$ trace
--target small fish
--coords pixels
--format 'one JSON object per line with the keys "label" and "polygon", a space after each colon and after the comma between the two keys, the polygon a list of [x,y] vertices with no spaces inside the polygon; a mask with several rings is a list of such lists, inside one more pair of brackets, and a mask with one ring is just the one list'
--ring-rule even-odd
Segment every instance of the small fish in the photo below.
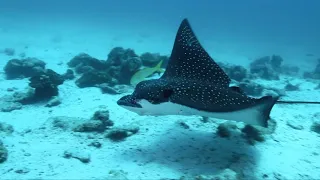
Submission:
{"label": "small fish", "polygon": [[161,68],[161,66],[163,62],[164,61],[160,61],[155,67],[147,67],[142,69],[137,72],[131,77],[130,84],[135,86],[136,85],[140,82],[144,80],[148,77],[152,75],[157,72],[160,72],[161,73],[165,71]]}

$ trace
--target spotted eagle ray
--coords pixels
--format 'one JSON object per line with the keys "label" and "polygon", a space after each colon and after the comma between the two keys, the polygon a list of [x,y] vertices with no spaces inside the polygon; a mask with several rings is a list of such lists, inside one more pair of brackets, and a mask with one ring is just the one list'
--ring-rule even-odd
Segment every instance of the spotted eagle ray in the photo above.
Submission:
{"label": "spotted eagle ray", "polygon": [[277,101],[283,103],[291,103],[286,101],[278,101],[279,97],[265,96],[258,98],[249,97],[238,87],[230,85],[231,80],[228,76],[210,56],[202,46],[192,29],[187,19],[184,19],[180,25],[175,40],[171,55],[166,69],[164,73],[159,79],[146,80],[137,84],[134,91],[131,95],[125,95],[117,101],[118,105],[124,108],[141,115],[163,116],[164,115],[183,115],[187,116],[196,115],[204,117],[209,117],[227,120],[239,121],[247,124],[267,127],[270,116],[270,112]]}

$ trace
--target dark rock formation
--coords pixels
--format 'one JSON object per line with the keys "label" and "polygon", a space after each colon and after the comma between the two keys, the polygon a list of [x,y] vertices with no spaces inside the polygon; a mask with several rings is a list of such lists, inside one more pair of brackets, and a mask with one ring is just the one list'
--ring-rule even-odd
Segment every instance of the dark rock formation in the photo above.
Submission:
{"label": "dark rock formation", "polygon": [[[49,128],[56,130],[56,129],[60,129],[64,131],[71,130],[72,130],[78,126],[82,123],[83,123],[89,120],[87,119],[78,117],[74,117],[58,116],[52,116],[54,117],[50,117],[47,121],[49,126]],[[45,126],[44,128],[46,128]]]}
{"label": "dark rock formation", "polygon": [[99,87],[102,93],[113,94],[113,95],[118,94],[120,94],[128,92],[129,88],[129,86],[125,85],[116,85],[112,87],[107,84],[108,83],[104,83],[97,86],[98,87]]}
{"label": "dark rock formation", "polygon": [[57,106],[61,104],[61,99],[57,96],[53,96],[46,104],[45,106],[48,107],[52,107]]}
{"label": "dark rock formation", "polygon": [[246,80],[244,81],[240,83],[239,82],[239,86],[247,95],[254,96],[261,96],[264,89],[264,87],[262,85],[252,82],[248,80]]}
{"label": "dark rock formation", "polygon": [[22,108],[22,105],[29,104],[37,103],[39,102],[51,100],[46,106],[51,107],[49,106],[57,105],[57,102],[55,101],[56,95],[57,97],[59,93],[58,90],[58,86],[62,84],[64,82],[64,78],[60,75],[52,70],[48,69],[43,72],[30,78],[29,81],[29,85],[30,87],[27,92],[15,92],[10,96],[4,96],[0,98],[3,102],[1,106],[0,105],[0,110],[4,112],[9,112],[13,110],[20,109]]}
{"label": "dark rock formation", "polygon": [[75,74],[74,74],[73,70],[69,69],[65,72],[67,73],[62,74],[62,77],[66,80],[73,80],[75,78]]}
{"label": "dark rock formation", "polygon": [[6,161],[8,157],[8,151],[4,146],[1,140],[0,141],[0,163],[2,163]]}
{"label": "dark rock formation", "polygon": [[6,48],[1,51],[0,52],[3,53],[8,56],[14,56],[16,53],[14,48]]}
{"label": "dark rock formation", "polygon": [[313,122],[312,126],[311,126],[310,130],[316,133],[320,134],[320,121],[317,121]]}
{"label": "dark rock formation", "polygon": [[86,151],[81,151],[77,149],[73,148],[75,149],[71,149],[64,151],[63,157],[68,159],[71,158],[77,159],[83,163],[89,163],[91,158],[89,153],[85,152]]}
{"label": "dark rock formation", "polygon": [[98,70],[106,70],[108,67],[105,61],[100,60],[96,59],[85,53],[80,53],[80,54],[71,59],[68,63],[67,63],[69,67],[74,68],[75,68],[76,72],[77,73],[82,74],[80,73],[88,72],[88,70],[93,70],[91,69]]}
{"label": "dark rock formation", "polygon": [[132,49],[125,49],[120,47],[116,47],[111,50],[106,61],[96,59],[92,57],[87,54],[82,53],[76,56],[68,63],[69,67],[75,68],[76,73],[83,75],[75,82],[80,88],[86,87],[94,87],[99,85],[105,83],[112,86],[116,84],[129,84],[131,78],[134,73],[140,68],[142,64],[140,59],[138,55],[136,55]]}
{"label": "dark rock formation", "polygon": [[232,65],[226,64],[219,62],[218,64],[226,73],[230,78],[230,79],[235,80],[239,82],[245,80],[243,79],[248,78],[247,70],[242,66],[236,65]]}
{"label": "dark rock formation", "polygon": [[106,135],[105,137],[113,141],[122,141],[126,139],[128,137],[133,135],[134,134],[138,133],[139,129],[139,127],[125,127],[121,128],[114,128],[109,131]]}
{"label": "dark rock formation", "polygon": [[280,56],[276,55],[272,55],[271,60],[270,58],[270,62],[272,69],[278,72],[281,72],[281,70],[282,66],[281,68],[283,62],[283,58]]}
{"label": "dark rock formation", "polygon": [[67,63],[70,68],[75,68],[75,73],[83,75],[76,82],[79,87],[95,87],[101,84],[106,84],[112,86],[119,84],[125,84],[130,85],[130,80],[133,74],[137,72],[142,66],[142,65],[152,67],[153,67],[163,60],[162,67],[165,67],[167,63],[169,58],[166,56],[162,56],[158,54],[145,53],[139,56],[131,49],[125,49],[121,47],[114,47],[110,52],[106,61],[97,59],[92,57],[88,54],[82,53],[76,56]]}
{"label": "dark rock formation", "polygon": [[300,90],[299,85],[294,85],[290,83],[287,83],[285,87],[285,90],[288,91],[299,91]]}
{"label": "dark rock formation", "polygon": [[109,115],[109,111],[105,110],[101,111],[96,111],[93,116],[90,120],[82,123],[74,128],[73,127],[73,131],[80,132],[103,132],[110,127],[114,125],[113,121],[110,120]]}
{"label": "dark rock formation", "polygon": [[26,92],[17,92],[13,93],[12,97],[10,97],[6,100],[9,102],[21,103],[22,105],[27,104],[34,103],[35,99],[34,98],[35,90],[31,88]]}
{"label": "dark rock formation", "polygon": [[130,84],[130,80],[134,73],[138,71],[142,64],[140,58],[138,57],[133,57],[124,62],[120,68],[120,73],[117,79],[119,80],[119,83],[124,84]]}
{"label": "dark rock formation", "polygon": [[3,133],[7,134],[11,134],[15,131],[14,130],[13,126],[5,123],[0,123],[0,134]]}
{"label": "dark rock formation", "polygon": [[293,76],[298,76],[300,71],[300,68],[296,66],[288,65],[283,65],[281,68],[281,73],[286,75]]}
{"label": "dark rock formation", "polygon": [[[5,101],[1,101],[0,108],[0,112],[10,112],[16,110],[22,109],[22,104],[17,102]],[[1,98],[0,100],[2,100]]]}
{"label": "dark rock formation", "polygon": [[59,94],[58,91],[58,86],[64,83],[64,78],[60,75],[52,70],[48,69],[46,71],[38,75],[32,77],[30,80],[29,86],[33,88],[35,88],[34,98],[40,100],[53,98],[51,97],[56,96]]}
{"label": "dark rock formation", "polygon": [[125,49],[121,47],[116,47],[112,49],[108,55],[107,61],[110,66],[121,66],[124,62],[133,57],[138,57],[138,56],[134,51],[133,49]]}
{"label": "dark rock formation", "polygon": [[105,128],[111,126],[115,125],[114,124],[113,121],[110,120],[110,115],[108,114],[110,114],[108,110],[99,110],[101,111],[96,111],[91,119],[92,120],[97,120],[102,122],[105,127]]}
{"label": "dark rock formation", "polygon": [[101,121],[89,121],[85,122],[77,126],[73,129],[73,131],[78,132],[103,132],[105,129],[105,127]]}
{"label": "dark rock formation", "polygon": [[45,70],[45,62],[36,58],[28,58],[24,59],[20,59],[22,60],[17,59],[13,59],[9,61],[8,62],[4,68],[4,69],[7,79],[13,79],[30,77],[38,75],[41,73],[43,73]]}
{"label": "dark rock formation", "polygon": [[282,62],[283,61],[281,57],[277,56],[271,56],[273,57],[267,56],[257,59],[250,64],[250,72],[257,75],[262,78],[268,80],[279,80],[280,67]]}
{"label": "dark rock formation", "polygon": [[262,132],[260,131],[256,128],[250,125],[246,125],[241,131],[242,131],[243,135],[248,142],[249,144],[254,145],[255,143],[255,141],[261,142],[265,141],[265,139]]}
{"label": "dark rock formation", "polygon": [[233,122],[224,122],[226,123],[219,124],[219,125],[216,132],[218,136],[224,138],[228,138],[232,136],[232,135],[237,133],[239,129],[238,129],[237,125]]}
{"label": "dark rock formation", "polygon": [[110,120],[109,113],[110,112],[106,110],[102,110],[100,111],[96,111],[93,116],[90,119],[74,117],[66,117],[62,116],[52,117],[47,120],[51,121],[52,127],[52,128],[56,129],[57,128],[64,130],[64,131],[69,130],[76,132],[87,132],[85,133],[93,132],[97,132],[101,133],[110,128],[114,124],[112,120]]}
{"label": "dark rock formation", "polygon": [[167,66],[169,60],[168,56],[163,56],[158,53],[151,53],[147,52],[147,53],[140,54],[142,55],[140,56],[143,66],[149,67],[153,67],[157,65],[160,61],[163,61],[161,67],[164,68]]}
{"label": "dark rock formation", "polygon": [[81,88],[88,87],[94,87],[100,84],[107,83],[112,83],[112,79],[108,72],[98,71],[89,71],[85,73],[80,77],[80,78],[76,80],[76,85]]}
{"label": "dark rock formation", "polygon": [[97,141],[93,141],[95,142],[91,142],[91,143],[87,145],[90,146],[97,148],[101,148],[102,146],[103,145],[99,142]]}
{"label": "dark rock formation", "polygon": [[117,79],[120,84],[130,84],[130,80],[133,74],[138,71],[142,64],[140,57],[131,49],[126,49],[119,47],[117,47],[112,49],[108,56],[107,62],[110,66],[110,70],[109,71],[110,75],[116,79]]}
{"label": "dark rock formation", "polygon": [[320,59],[318,59],[318,63],[313,71],[309,72],[305,72],[304,74],[304,78],[319,79],[320,79]]}

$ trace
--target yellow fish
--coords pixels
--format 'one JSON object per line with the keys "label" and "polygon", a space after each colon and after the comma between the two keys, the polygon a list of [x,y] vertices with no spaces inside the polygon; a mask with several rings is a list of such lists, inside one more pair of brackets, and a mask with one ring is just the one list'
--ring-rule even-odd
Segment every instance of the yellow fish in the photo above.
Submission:
{"label": "yellow fish", "polygon": [[130,84],[135,86],[136,85],[140,82],[144,80],[146,80],[144,79],[150,76],[156,72],[163,72],[165,71],[161,68],[161,64],[162,66],[163,61],[161,61],[154,67],[146,67],[138,71],[131,77]]}

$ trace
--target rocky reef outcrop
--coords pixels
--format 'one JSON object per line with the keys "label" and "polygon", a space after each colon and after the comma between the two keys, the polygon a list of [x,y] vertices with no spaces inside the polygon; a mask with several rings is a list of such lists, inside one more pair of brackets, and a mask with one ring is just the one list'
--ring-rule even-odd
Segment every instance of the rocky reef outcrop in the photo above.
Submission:
{"label": "rocky reef outcrop", "polygon": [[110,52],[106,60],[100,60],[93,57],[85,53],[81,53],[77,55],[68,62],[68,67],[75,69],[75,71],[80,77],[76,81],[76,85],[81,88],[88,87],[96,87],[102,84],[107,85],[112,87],[113,86],[121,84],[128,85],[130,84],[130,80],[134,73],[135,73],[142,67],[152,67],[161,61],[165,62],[163,66],[166,64],[169,58],[166,56],[162,56],[159,54],[148,53],[143,53],[141,56],[137,55],[133,49],[126,49],[122,47],[114,47]]}
{"label": "rocky reef outcrop", "polygon": [[4,70],[7,79],[18,79],[32,77],[44,72],[45,70],[46,63],[43,61],[36,58],[26,58],[24,59],[12,59],[8,61],[4,68]]}
{"label": "rocky reef outcrop", "polygon": [[316,79],[320,80],[320,59],[319,57],[318,62],[315,67],[313,71],[305,72],[304,73],[304,78],[307,78]]}

